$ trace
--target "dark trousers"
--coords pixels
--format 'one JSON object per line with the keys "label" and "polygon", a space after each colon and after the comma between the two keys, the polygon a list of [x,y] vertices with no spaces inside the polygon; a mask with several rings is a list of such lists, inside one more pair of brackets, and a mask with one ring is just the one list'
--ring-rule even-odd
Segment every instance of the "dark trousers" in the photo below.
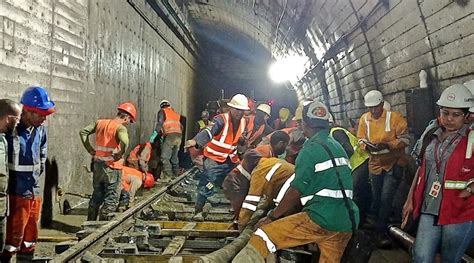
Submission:
{"label": "dark trousers", "polygon": [[365,221],[370,210],[372,200],[371,187],[369,179],[368,159],[354,170],[352,171],[353,181],[353,199],[359,209],[360,216],[361,222]]}

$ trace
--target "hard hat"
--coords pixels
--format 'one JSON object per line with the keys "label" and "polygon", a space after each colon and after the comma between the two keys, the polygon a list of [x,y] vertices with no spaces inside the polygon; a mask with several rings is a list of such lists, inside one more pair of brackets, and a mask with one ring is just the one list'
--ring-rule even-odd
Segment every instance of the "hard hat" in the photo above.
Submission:
{"label": "hard hat", "polygon": [[169,101],[165,99],[161,101],[160,104],[160,108],[166,107],[171,105]]}
{"label": "hard hat", "polygon": [[441,95],[438,101],[437,100],[437,105],[442,107],[455,108],[467,108],[474,107],[474,102],[472,94],[466,86],[462,84],[454,84],[444,90]]}
{"label": "hard hat", "polygon": [[38,113],[45,116],[55,112],[55,104],[49,97],[47,92],[44,87],[36,86],[31,86],[25,90],[21,98],[21,102],[24,106],[25,109],[33,110]]}
{"label": "hard hat", "polygon": [[269,116],[271,116],[271,106],[267,104],[263,104],[265,103],[258,105],[257,110],[259,110],[265,113]]}
{"label": "hard hat", "polygon": [[468,88],[473,95],[474,97],[474,79],[471,80],[466,82],[465,81],[464,86],[466,86]]}
{"label": "hard hat", "polygon": [[119,110],[123,111],[129,115],[130,115],[132,122],[134,122],[136,121],[136,117],[137,113],[136,109],[133,103],[129,102],[123,102],[125,103],[121,103],[117,108]]}
{"label": "hard hat", "polygon": [[382,101],[383,103],[383,96],[381,92],[377,90],[370,90],[364,97],[364,102],[366,107],[373,107],[379,105]]}
{"label": "hard hat", "polygon": [[209,112],[206,110],[205,110],[201,112],[201,118],[209,118]]}
{"label": "hard hat", "polygon": [[327,128],[329,127],[329,123],[330,115],[328,108],[321,102],[317,101],[313,101],[303,107],[303,118],[304,122],[308,124],[310,127],[317,128],[315,127]]}
{"label": "hard hat", "polygon": [[390,111],[391,109],[391,105],[388,101],[384,100],[383,109],[387,110],[385,111]]}
{"label": "hard hat", "polygon": [[231,101],[227,103],[228,106],[239,110],[250,110],[249,106],[248,105],[248,100],[246,96],[241,94],[237,94],[232,97]]}
{"label": "hard hat", "polygon": [[302,120],[303,105],[301,104],[296,108],[295,113],[295,115],[292,120],[296,121],[301,120]]}
{"label": "hard hat", "polygon": [[155,180],[152,174],[151,173],[147,173],[145,176],[145,178],[143,182],[143,188],[145,189],[149,189],[153,187],[155,182]]}

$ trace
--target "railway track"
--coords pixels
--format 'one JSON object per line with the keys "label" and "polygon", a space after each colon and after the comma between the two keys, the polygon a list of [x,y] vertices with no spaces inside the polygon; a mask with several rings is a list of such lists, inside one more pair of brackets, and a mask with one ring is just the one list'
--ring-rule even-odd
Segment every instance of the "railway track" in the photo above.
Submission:
{"label": "railway track", "polygon": [[194,209],[193,195],[189,192],[194,192],[196,183],[191,179],[197,172],[197,168],[193,168],[160,188],[133,207],[121,214],[116,215],[110,222],[87,222],[83,224],[83,230],[78,233],[79,242],[65,251],[53,258],[53,262],[94,262],[118,257],[126,262],[191,262],[198,259],[202,255],[215,251],[229,243],[238,235],[238,231],[230,230],[232,215],[229,204],[221,198],[222,202],[213,207],[206,207],[207,214],[205,222],[191,222]]}

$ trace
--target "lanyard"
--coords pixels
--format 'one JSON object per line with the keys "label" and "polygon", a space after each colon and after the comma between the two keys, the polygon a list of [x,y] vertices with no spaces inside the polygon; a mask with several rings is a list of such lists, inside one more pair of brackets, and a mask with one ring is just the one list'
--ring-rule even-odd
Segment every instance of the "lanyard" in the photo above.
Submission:
{"label": "lanyard", "polygon": [[437,176],[439,176],[440,171],[441,167],[441,163],[445,156],[447,149],[458,139],[459,135],[459,133],[457,133],[449,142],[444,148],[445,149],[441,149],[441,153],[439,155],[438,151],[439,145],[439,141],[440,140],[436,139],[434,150],[434,155],[435,159]]}

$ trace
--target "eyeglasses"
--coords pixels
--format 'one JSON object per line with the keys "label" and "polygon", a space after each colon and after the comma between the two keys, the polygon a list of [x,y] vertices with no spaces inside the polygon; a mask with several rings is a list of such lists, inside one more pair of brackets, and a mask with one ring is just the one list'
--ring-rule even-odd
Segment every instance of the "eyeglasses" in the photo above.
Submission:
{"label": "eyeglasses", "polygon": [[20,116],[10,115],[6,116],[9,118],[13,118],[17,124],[18,122],[19,124],[20,118]]}
{"label": "eyeglasses", "polygon": [[452,116],[454,118],[460,118],[465,116],[465,113],[463,112],[457,112],[459,111],[454,112],[450,112],[446,110],[442,110],[441,108],[440,112],[443,117],[447,117]]}

